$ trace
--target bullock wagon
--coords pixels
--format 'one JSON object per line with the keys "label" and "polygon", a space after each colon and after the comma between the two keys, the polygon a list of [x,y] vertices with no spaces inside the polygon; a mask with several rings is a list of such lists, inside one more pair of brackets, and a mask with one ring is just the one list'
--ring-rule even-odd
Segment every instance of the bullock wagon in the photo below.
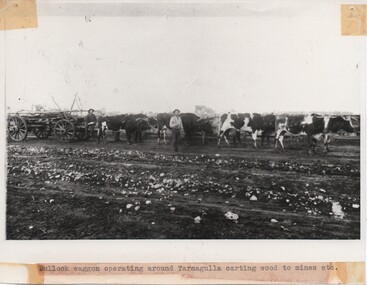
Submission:
{"label": "bullock wagon", "polygon": [[76,139],[83,140],[90,138],[90,130],[87,131],[84,117],[76,115],[75,112],[81,112],[79,111],[46,111],[44,112],[21,112],[8,114],[8,120],[7,129],[9,138],[14,141],[22,141],[26,139],[28,134],[31,132],[38,138],[43,139],[47,139],[52,133],[60,142],[70,142]]}

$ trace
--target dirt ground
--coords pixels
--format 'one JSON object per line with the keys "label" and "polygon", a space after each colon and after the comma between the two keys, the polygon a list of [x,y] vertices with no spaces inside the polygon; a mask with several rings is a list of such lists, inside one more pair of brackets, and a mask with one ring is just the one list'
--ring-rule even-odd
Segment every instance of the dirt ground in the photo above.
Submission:
{"label": "dirt ground", "polygon": [[8,142],[7,187],[7,239],[231,239],[359,239],[360,233],[360,137],[333,137],[329,154],[323,154],[320,146],[317,154],[310,156],[305,142],[298,143],[285,139],[287,152],[276,151],[270,146],[253,150],[249,139],[240,146],[229,148],[223,144],[221,149],[216,148],[213,137],[206,146],[202,146],[198,137],[191,146],[181,144],[179,153],[174,153],[172,145],[158,145],[154,138],[149,138],[140,144],[127,145],[126,141],[116,142],[110,136],[100,144],[93,140],[63,144],[53,138],[42,140],[30,137],[26,141],[18,143]]}

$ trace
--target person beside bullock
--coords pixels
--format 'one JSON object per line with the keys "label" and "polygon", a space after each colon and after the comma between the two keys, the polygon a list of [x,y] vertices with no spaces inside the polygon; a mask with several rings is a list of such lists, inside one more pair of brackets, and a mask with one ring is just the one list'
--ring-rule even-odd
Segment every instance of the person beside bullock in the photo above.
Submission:
{"label": "person beside bullock", "polygon": [[170,120],[170,127],[172,130],[173,143],[175,152],[179,151],[178,150],[178,144],[180,137],[181,131],[183,128],[182,120],[180,116],[179,117],[180,110],[176,109],[173,111],[173,115],[171,119]]}
{"label": "person beside bullock", "polygon": [[94,108],[93,110],[92,108],[88,110],[88,114],[85,118],[85,122],[86,126],[85,128],[85,132],[87,135],[89,130],[90,132],[90,136],[92,136],[94,131],[94,128],[97,123],[97,118],[95,114],[94,113]]}

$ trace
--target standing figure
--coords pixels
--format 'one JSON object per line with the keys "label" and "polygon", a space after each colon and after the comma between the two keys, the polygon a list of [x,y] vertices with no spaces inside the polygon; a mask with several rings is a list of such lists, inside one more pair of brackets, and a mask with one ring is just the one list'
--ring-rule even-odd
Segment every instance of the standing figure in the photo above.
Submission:
{"label": "standing figure", "polygon": [[[85,132],[88,138],[88,134],[90,134],[90,136],[92,136],[94,131],[94,128],[97,123],[97,119],[94,113],[94,109],[90,109],[88,110],[88,114],[85,118],[86,128]],[[88,132],[89,130],[90,132],[90,133]]]}
{"label": "standing figure", "polygon": [[172,133],[174,148],[175,152],[179,151],[178,150],[178,144],[180,137],[181,130],[183,129],[182,119],[179,116],[180,110],[176,109],[173,111],[173,115],[174,114],[170,120],[170,128],[172,129]]}

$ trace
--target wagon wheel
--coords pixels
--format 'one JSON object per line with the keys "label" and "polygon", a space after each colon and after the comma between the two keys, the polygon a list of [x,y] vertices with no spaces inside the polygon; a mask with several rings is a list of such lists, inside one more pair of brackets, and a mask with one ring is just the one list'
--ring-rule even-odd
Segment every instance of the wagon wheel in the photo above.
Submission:
{"label": "wagon wheel", "polygon": [[34,129],[33,131],[37,138],[39,138],[43,139],[47,138],[51,135],[52,129],[50,125],[46,125],[45,127],[39,128]]}
{"label": "wagon wheel", "polygon": [[54,133],[58,140],[62,142],[70,142],[74,139],[75,135],[75,127],[73,123],[65,119],[63,119],[55,123],[54,128]]}
{"label": "wagon wheel", "polygon": [[8,133],[10,138],[14,141],[23,141],[27,136],[28,132],[28,128],[26,122],[22,117],[18,116],[11,116],[8,120]]}

